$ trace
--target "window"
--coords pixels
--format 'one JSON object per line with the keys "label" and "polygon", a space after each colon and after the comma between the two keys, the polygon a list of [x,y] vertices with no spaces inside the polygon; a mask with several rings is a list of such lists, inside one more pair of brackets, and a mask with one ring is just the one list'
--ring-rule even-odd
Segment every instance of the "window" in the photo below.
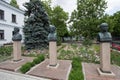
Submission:
{"label": "window", "polygon": [[4,30],[0,30],[0,40],[3,40],[4,38]]}
{"label": "window", "polygon": [[4,20],[4,11],[2,10],[0,10],[0,20]]}
{"label": "window", "polygon": [[12,22],[15,23],[16,23],[16,15],[12,14]]}

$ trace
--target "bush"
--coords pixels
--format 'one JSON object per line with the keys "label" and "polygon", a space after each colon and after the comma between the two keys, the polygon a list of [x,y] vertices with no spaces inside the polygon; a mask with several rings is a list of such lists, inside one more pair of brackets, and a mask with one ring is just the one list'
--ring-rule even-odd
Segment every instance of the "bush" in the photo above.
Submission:
{"label": "bush", "polygon": [[20,69],[21,72],[24,73],[25,73],[31,69],[31,67],[35,66],[37,64],[42,63],[40,62],[44,61],[45,58],[43,54],[42,54],[37,57],[31,62],[29,62],[23,65]]}
{"label": "bush", "polygon": [[120,53],[116,51],[113,51],[111,54],[111,62],[112,64],[116,64],[116,65],[120,66]]}
{"label": "bush", "polygon": [[32,66],[32,62],[27,62],[26,64],[22,65],[22,67],[20,69],[21,72],[24,73],[25,73],[30,70]]}
{"label": "bush", "polygon": [[10,56],[12,52],[13,51],[12,46],[5,46],[7,47],[1,46],[0,49],[0,55],[5,56]]}
{"label": "bush", "polygon": [[38,64],[44,60],[45,59],[44,55],[40,55],[32,61],[34,62],[32,63]]}
{"label": "bush", "polygon": [[77,58],[73,58],[72,65],[72,69],[69,76],[69,80],[84,80],[84,78],[82,70],[81,60],[78,56]]}
{"label": "bush", "polygon": [[87,38],[83,41],[82,45],[83,44],[84,46],[88,46],[92,45],[92,40],[91,40]]}
{"label": "bush", "polygon": [[62,42],[61,38],[59,37],[57,37],[57,46],[60,46]]}

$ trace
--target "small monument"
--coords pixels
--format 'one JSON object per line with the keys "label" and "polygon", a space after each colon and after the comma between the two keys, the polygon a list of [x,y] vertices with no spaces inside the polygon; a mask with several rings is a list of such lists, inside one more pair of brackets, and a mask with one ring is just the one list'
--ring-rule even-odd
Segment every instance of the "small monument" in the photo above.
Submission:
{"label": "small monument", "polygon": [[50,32],[48,36],[49,46],[49,58],[50,58],[49,62],[49,66],[56,67],[57,63],[57,51],[56,40],[57,42],[56,30],[55,26],[51,25],[50,26]]}
{"label": "small monument", "polygon": [[101,42],[100,43],[100,68],[98,68],[98,71],[101,76],[114,76],[114,75],[111,70],[111,66],[110,61],[111,63],[110,58],[110,42],[112,41],[112,37],[110,33],[108,31],[108,24],[106,23],[102,23],[100,26],[101,32],[98,33],[97,41]]}
{"label": "small monument", "polygon": [[42,62],[43,63],[37,66],[37,67],[27,73],[30,75],[34,75],[40,77],[42,76],[43,77],[53,80],[68,80],[69,75],[71,68],[71,61],[69,60],[57,60],[57,44],[56,46],[57,38],[56,31],[56,27],[52,25],[50,25],[49,30],[50,32],[48,36],[49,46],[49,59],[46,59],[46,60]]}
{"label": "small monument", "polygon": [[21,59],[21,43],[22,37],[20,33],[19,35],[19,28],[15,27],[13,33],[13,38],[12,36],[13,44],[13,61],[20,61]]}

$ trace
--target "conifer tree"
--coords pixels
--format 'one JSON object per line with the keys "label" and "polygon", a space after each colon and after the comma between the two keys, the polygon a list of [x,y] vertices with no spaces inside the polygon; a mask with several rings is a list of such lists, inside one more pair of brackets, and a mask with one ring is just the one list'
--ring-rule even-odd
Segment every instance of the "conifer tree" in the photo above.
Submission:
{"label": "conifer tree", "polygon": [[25,21],[25,25],[23,29],[24,35],[24,41],[26,49],[41,49],[47,47],[48,44],[47,37],[49,33],[49,21],[48,16],[45,10],[41,1],[42,0],[30,0],[30,2],[24,4],[24,5],[27,10],[25,12],[25,16],[27,17]]}

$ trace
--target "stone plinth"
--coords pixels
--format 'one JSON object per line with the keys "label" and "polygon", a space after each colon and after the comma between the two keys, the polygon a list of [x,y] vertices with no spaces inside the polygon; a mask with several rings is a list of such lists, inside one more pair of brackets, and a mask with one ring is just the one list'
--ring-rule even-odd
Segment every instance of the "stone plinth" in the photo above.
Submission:
{"label": "stone plinth", "polygon": [[105,76],[110,76],[114,75],[111,71],[111,66],[110,61],[111,63],[110,58],[110,43],[108,42],[103,42],[101,43],[100,44],[100,68],[97,69],[100,75]]}
{"label": "stone plinth", "polygon": [[21,41],[13,41],[13,61],[17,61],[21,60]]}
{"label": "stone plinth", "polygon": [[50,57],[49,62],[49,66],[51,66],[55,67],[57,64],[57,50],[56,41],[50,41],[49,44],[49,59]]}
{"label": "stone plinth", "polygon": [[72,65],[71,64],[72,61],[68,60],[58,60],[59,66],[56,68],[52,68],[48,67],[49,61],[47,58],[46,60],[36,66],[26,73],[29,75],[40,77],[47,78],[51,80],[68,80],[69,74],[71,70]]}

